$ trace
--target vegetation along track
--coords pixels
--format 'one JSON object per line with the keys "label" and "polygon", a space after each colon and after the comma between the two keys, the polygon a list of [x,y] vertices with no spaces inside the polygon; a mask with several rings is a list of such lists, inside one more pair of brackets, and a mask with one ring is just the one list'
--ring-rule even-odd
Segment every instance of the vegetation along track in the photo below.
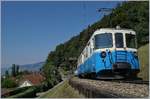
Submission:
{"label": "vegetation along track", "polygon": [[123,80],[115,79],[110,80],[104,79],[106,80],[102,79],[104,80],[97,78],[96,79],[92,79],[92,80],[96,80],[110,82],[114,82],[121,83],[125,83],[138,84],[144,84],[149,85],[149,81],[145,81],[141,79],[136,78],[138,79],[121,79]]}
{"label": "vegetation along track", "polygon": [[112,80],[112,82],[125,83],[138,84],[142,84],[149,85],[149,81],[137,80]]}
{"label": "vegetation along track", "polygon": [[149,86],[146,84],[140,84],[140,82],[136,83],[138,82],[130,82],[116,81],[112,81],[96,80],[86,79],[82,79],[75,77],[74,77],[70,79],[69,84],[74,88],[78,90],[87,97],[98,98],[103,98],[107,97],[112,98],[110,97],[115,98],[138,98],[142,97],[143,98],[148,97],[149,90]]}

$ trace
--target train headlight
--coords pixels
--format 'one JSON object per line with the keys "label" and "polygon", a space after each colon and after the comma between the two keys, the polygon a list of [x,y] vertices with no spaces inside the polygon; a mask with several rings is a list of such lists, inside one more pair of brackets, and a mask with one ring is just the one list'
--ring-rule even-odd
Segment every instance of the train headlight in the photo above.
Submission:
{"label": "train headlight", "polygon": [[104,58],[106,57],[106,52],[102,51],[104,52],[101,52],[101,57]]}

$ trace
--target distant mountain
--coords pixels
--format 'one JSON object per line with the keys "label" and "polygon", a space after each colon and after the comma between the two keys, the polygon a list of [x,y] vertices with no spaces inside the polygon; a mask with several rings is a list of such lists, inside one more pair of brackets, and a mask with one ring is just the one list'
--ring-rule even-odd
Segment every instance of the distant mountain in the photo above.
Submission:
{"label": "distant mountain", "polygon": [[[26,70],[29,71],[39,71],[42,66],[43,66],[45,62],[41,62],[32,64],[19,65],[19,69],[22,71]],[[11,69],[11,66],[9,67],[1,67],[1,75],[4,75],[6,70],[9,70],[10,73]]]}
{"label": "distant mountain", "polygon": [[21,71],[25,70],[32,71],[39,71],[42,66],[43,66],[45,62],[38,62],[40,63],[30,64],[20,65],[20,69]]}

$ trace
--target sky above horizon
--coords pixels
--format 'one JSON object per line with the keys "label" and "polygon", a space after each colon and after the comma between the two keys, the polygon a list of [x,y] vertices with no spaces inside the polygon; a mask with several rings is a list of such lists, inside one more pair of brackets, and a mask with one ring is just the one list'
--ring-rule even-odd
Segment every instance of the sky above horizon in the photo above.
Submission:
{"label": "sky above horizon", "polygon": [[60,1],[55,2],[49,1],[39,1],[41,2],[33,1],[20,1],[22,2],[16,1],[8,1],[6,2],[1,2],[1,26],[2,32],[1,30],[2,58],[2,63],[1,67],[6,66],[13,64],[17,64],[21,65],[25,64],[41,62],[41,61],[45,61],[50,51],[54,50],[57,45],[65,42],[75,35],[77,35],[90,24],[92,24],[97,21],[101,19],[103,15],[97,12],[97,9],[102,8],[114,8],[120,2],[110,1],[98,1],[92,2],[94,1],[86,2],[82,1],[70,2],[64,2]]}

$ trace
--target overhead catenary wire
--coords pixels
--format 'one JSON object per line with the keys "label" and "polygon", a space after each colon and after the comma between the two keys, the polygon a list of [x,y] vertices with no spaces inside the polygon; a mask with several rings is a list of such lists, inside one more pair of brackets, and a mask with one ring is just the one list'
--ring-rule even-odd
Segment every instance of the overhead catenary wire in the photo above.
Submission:
{"label": "overhead catenary wire", "polygon": [[[97,11],[103,15],[102,17],[103,17],[111,13],[113,9],[111,8],[99,8]],[[109,21],[110,23],[109,24],[111,25],[111,21]]]}

